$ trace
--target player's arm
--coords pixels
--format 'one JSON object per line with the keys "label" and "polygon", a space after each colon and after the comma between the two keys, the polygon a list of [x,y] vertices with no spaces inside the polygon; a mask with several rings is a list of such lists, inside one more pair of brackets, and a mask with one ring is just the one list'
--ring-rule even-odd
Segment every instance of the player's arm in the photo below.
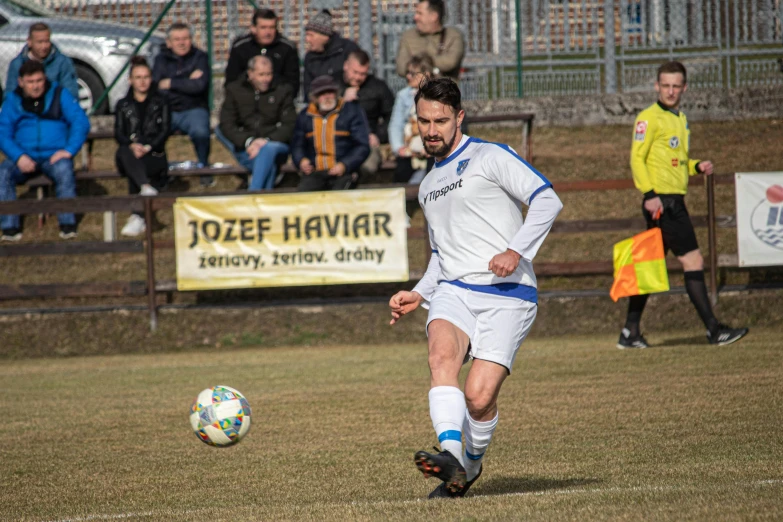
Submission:
{"label": "player's arm", "polygon": [[430,243],[433,247],[429,264],[422,278],[411,292],[403,291],[399,292],[390,299],[389,305],[391,309],[392,319],[390,324],[395,324],[402,316],[412,312],[420,305],[427,309],[440,279],[440,260],[438,251],[432,238],[432,232],[429,228],[430,238]]}
{"label": "player's arm", "polygon": [[636,188],[642,192],[647,200],[656,197],[653,186],[652,180],[647,165],[647,160],[654,142],[657,131],[657,123],[655,117],[647,117],[643,112],[635,121],[630,163],[633,178]]}
{"label": "player's arm", "polygon": [[511,195],[529,207],[527,216],[522,226],[509,243],[507,251],[497,255],[490,261],[489,269],[499,277],[505,277],[513,273],[522,257],[529,261],[533,259],[550,230],[553,223],[563,206],[548,180],[520,157],[509,147],[502,147],[490,156],[490,163],[487,173],[498,185]]}

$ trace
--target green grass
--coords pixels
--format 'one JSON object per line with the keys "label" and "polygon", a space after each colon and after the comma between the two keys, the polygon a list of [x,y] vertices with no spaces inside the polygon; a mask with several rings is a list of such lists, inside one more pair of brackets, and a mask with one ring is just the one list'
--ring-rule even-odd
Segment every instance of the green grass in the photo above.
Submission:
{"label": "green grass", "polygon": [[[638,351],[616,351],[614,334],[532,339],[525,343],[500,398],[500,424],[487,456],[485,474],[464,501],[423,501],[436,482],[423,480],[412,464],[412,453],[435,442],[427,410],[426,344],[264,349],[10,361],[0,366],[4,421],[0,426],[0,519],[9,521],[74,519],[215,520],[484,520],[539,519],[774,520],[783,517],[780,425],[783,418],[783,378],[778,329],[758,329],[736,346],[711,348],[687,332],[669,331],[654,337],[660,348]],[[247,396],[253,409],[253,427],[245,440],[233,448],[215,449],[200,443],[186,422],[190,402],[201,389],[216,384],[235,386]]]}

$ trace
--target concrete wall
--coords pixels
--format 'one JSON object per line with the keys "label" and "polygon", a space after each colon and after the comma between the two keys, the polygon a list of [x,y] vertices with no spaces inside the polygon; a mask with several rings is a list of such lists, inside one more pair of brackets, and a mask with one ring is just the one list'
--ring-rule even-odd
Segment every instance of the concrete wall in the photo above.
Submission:
{"label": "concrete wall", "polygon": [[[656,101],[655,91],[649,93],[637,93],[606,95],[562,96],[465,102],[465,109],[470,114],[505,114],[519,112],[531,112],[536,115],[535,126],[578,126],[612,124],[632,125],[638,113]],[[767,87],[735,89],[727,91],[722,89],[708,90],[694,90],[685,94],[682,107],[690,121],[719,121],[766,118],[783,118],[783,88]],[[212,124],[216,124],[223,95],[223,82],[216,82],[214,95],[216,108],[213,112]],[[113,117],[93,117],[93,129],[112,128]]]}

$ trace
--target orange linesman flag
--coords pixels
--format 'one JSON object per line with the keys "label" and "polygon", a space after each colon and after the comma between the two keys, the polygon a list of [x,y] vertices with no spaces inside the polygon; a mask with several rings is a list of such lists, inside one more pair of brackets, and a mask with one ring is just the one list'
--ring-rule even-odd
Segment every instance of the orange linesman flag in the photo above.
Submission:
{"label": "orange linesman flag", "polygon": [[643,232],[623,241],[616,243],[613,250],[614,270],[614,281],[609,295],[615,302],[622,297],[669,291],[669,284],[662,238],[661,229],[656,227]]}

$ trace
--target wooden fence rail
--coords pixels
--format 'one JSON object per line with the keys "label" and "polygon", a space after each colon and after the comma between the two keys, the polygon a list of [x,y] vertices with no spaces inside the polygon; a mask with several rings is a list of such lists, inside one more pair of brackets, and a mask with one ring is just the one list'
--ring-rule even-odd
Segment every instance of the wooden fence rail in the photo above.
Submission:
{"label": "wooden fence rail", "polygon": [[[153,240],[152,227],[147,227],[144,240],[60,242],[9,244],[0,246],[0,257],[64,255],[93,255],[107,253],[146,253],[147,280],[119,282],[42,284],[35,285],[19,284],[0,285],[0,300],[17,299],[71,297],[132,297],[147,296],[151,328],[155,330],[157,323],[157,292],[169,293],[177,291],[176,281],[156,279],[154,271],[155,252],[160,249],[174,249],[173,239]],[[151,223],[155,210],[171,209],[177,197],[165,195],[156,197],[127,196],[123,197],[89,197],[72,199],[20,200],[12,202],[0,202],[0,214],[33,214],[63,212],[144,212],[147,222]],[[704,266],[710,268],[710,284],[713,300],[717,298],[717,267],[737,267],[736,255],[730,254],[719,257],[716,248],[716,228],[736,228],[735,216],[715,216],[714,199],[714,184],[733,184],[734,176],[726,174],[691,179],[691,185],[704,184],[708,201],[707,215],[692,218],[695,227],[707,227],[709,231],[708,251]],[[553,227],[552,234],[642,230],[646,223],[640,218],[558,221]],[[536,274],[543,276],[605,275],[613,272],[612,261],[607,259],[575,262],[549,263],[535,263]],[[553,183],[558,193],[601,190],[628,190],[634,188],[632,180],[597,180],[593,181]],[[427,234],[426,227],[408,229],[409,239],[427,239]],[[418,194],[418,186],[396,185],[404,188],[408,200],[415,201]],[[218,195],[243,195],[247,192],[222,194],[188,194],[188,197],[208,197]],[[423,276],[423,269],[414,269],[410,271],[411,280]],[[670,260],[669,270],[681,270],[680,264]],[[395,185],[376,185],[363,188],[388,188]],[[290,192],[295,189],[279,189],[273,192]]]}

